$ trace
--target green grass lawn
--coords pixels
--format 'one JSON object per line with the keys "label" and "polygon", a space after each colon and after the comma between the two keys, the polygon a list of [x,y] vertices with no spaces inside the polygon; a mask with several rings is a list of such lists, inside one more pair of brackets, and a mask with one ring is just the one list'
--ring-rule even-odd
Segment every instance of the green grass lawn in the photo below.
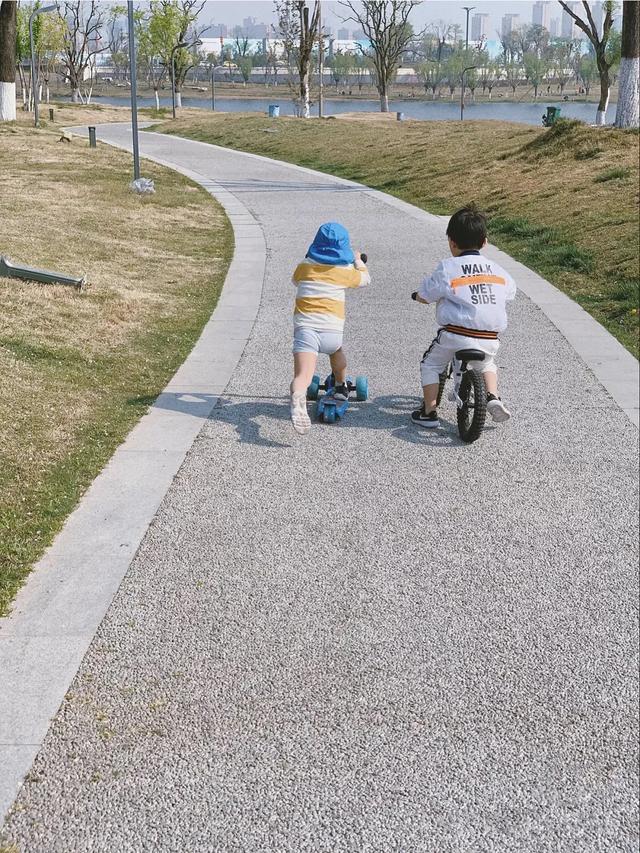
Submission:
{"label": "green grass lawn", "polygon": [[216,304],[233,251],[233,231],[220,206],[204,190],[172,171],[144,161],[142,173],[156,181],[156,195],[140,198],[129,190],[131,156],[107,146],[89,149],[86,140],[74,139],[71,144],[58,143],[60,132],[51,127],[39,130],[17,125],[0,125],[0,167],[2,174],[0,251],[16,262],[77,274],[88,273],[88,292],[1,278],[0,368],[2,379],[0,410],[0,612],[6,612],[18,587],[104,464],[188,354]]}
{"label": "green grass lawn", "polygon": [[591,127],[576,121],[561,121],[552,129],[498,122],[398,122],[371,114],[358,118],[303,121],[291,118],[272,119],[248,114],[208,114],[204,112],[157,125],[156,130],[273,157],[365,183],[437,214],[448,214],[467,202],[475,201],[491,215],[490,240],[574,298],[638,357],[639,224],[638,219],[638,132]]}

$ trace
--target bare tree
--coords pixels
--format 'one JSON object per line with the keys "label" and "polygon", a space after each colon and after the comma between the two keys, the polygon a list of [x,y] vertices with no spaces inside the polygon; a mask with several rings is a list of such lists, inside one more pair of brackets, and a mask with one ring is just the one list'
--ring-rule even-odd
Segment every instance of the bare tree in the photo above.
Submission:
{"label": "bare tree", "polygon": [[583,0],[582,4],[585,12],[584,19],[574,12],[572,6],[564,0],[558,0],[563,9],[575,22],[578,27],[586,34],[594,49],[600,78],[600,98],[597,110],[596,119],[596,125],[605,125],[606,111],[608,105],[610,89],[610,80],[609,71],[616,58],[607,53],[607,47],[613,23],[614,0],[605,0],[603,5],[604,15],[602,31],[600,35],[592,13],[588,0]]}
{"label": "bare tree", "polygon": [[[36,42],[36,61],[38,65],[38,74],[40,81],[40,89],[44,88],[44,99],[48,105],[50,101],[50,94],[49,83],[52,74],[58,72],[60,65],[60,57],[64,44],[65,24],[58,16],[48,15],[40,15],[39,19],[41,23]],[[42,100],[43,94],[40,90],[38,97]]]}
{"label": "bare tree", "polygon": [[97,0],[74,0],[74,2],[64,2],[64,9],[58,12],[66,25],[64,29],[62,56],[62,66],[71,88],[73,103],[81,102],[80,84],[85,80],[86,72],[95,66],[95,58],[104,48],[101,42],[101,34],[104,24],[104,14]]}
{"label": "bare tree", "polygon": [[8,0],[3,0],[0,4],[0,121],[16,121],[16,93],[15,89],[16,67],[17,4]]}
{"label": "bare tree", "polygon": [[639,76],[640,54],[640,19],[639,8],[637,0],[626,0],[623,4],[621,59],[619,79],[619,91],[615,125],[622,128],[639,127]]}
{"label": "bare tree", "polygon": [[310,114],[310,76],[313,47],[318,38],[318,27],[320,11],[320,5],[319,0],[314,0],[312,9],[308,5],[306,0],[276,0],[276,8],[280,33],[283,39],[285,52],[290,66],[295,63],[298,77],[299,93],[299,112],[302,117],[308,118]]}
{"label": "bare tree", "polygon": [[413,7],[419,4],[420,0],[362,0],[358,8],[352,0],[344,0],[340,4],[352,13],[344,20],[350,20],[360,25],[370,44],[370,49],[361,49],[364,54],[370,57],[373,66],[376,86],[379,94],[381,112],[389,112],[388,92],[400,64],[403,52],[413,37],[413,30],[408,20]]}
{"label": "bare tree", "polygon": [[440,21],[428,25],[427,32],[433,36],[437,43],[437,47],[435,59],[440,63],[443,58],[443,52],[446,45],[453,39],[455,44],[455,31],[453,25]]}
{"label": "bare tree", "polygon": [[178,32],[175,44],[188,43],[191,47],[178,49],[174,55],[176,107],[182,107],[182,89],[188,73],[199,61],[199,54],[193,46],[209,27],[196,27],[196,21],[205,4],[205,0],[178,0],[177,4],[167,0],[162,0],[162,5],[166,7],[177,5],[178,13]]}
{"label": "bare tree", "polygon": [[505,33],[499,32],[497,33],[502,49],[502,65],[512,64],[520,59],[520,46],[518,34],[517,30],[513,30]]}
{"label": "bare tree", "polygon": [[115,77],[119,78],[122,74],[126,75],[128,71],[128,49],[127,36],[119,24],[120,18],[126,14],[126,7],[117,5],[110,9],[107,25],[107,43],[114,71]]}
{"label": "bare tree", "polygon": [[439,62],[427,60],[416,65],[416,72],[418,79],[424,87],[425,91],[431,91],[433,101],[436,97],[436,93],[442,84],[445,78],[445,73],[442,66]]}

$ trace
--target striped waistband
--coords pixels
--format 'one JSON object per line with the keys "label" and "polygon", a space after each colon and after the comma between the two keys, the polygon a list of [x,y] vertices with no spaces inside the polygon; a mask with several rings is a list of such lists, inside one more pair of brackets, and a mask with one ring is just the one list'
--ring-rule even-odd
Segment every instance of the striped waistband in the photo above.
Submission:
{"label": "striped waistband", "polygon": [[460,326],[448,324],[443,327],[446,331],[454,334],[473,338],[494,340],[498,339],[498,332],[493,331],[474,329],[470,329]]}

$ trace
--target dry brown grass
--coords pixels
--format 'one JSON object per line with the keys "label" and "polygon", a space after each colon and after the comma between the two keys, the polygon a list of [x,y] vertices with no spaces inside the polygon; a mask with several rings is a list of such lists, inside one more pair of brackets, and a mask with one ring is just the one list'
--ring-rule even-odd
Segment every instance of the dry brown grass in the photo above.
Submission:
{"label": "dry brown grass", "polygon": [[82,294],[73,289],[0,278],[1,319],[0,338],[0,456],[0,575],[0,610],[5,606],[28,562],[34,559],[92,477],[186,355],[215,304],[232,251],[232,234],[224,213],[208,194],[172,171],[144,161],[143,174],[156,180],[156,195],[143,198],[129,191],[131,157],[106,145],[91,150],[84,139],[60,144],[58,130],[0,125],[0,171],[2,175],[0,252],[16,262],[78,275],[86,273],[90,289]]}

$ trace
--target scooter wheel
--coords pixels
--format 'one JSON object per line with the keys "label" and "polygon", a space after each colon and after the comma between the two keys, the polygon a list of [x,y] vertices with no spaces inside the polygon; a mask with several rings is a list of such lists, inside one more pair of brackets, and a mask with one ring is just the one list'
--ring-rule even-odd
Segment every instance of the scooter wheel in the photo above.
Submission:
{"label": "scooter wheel", "polygon": [[368,381],[367,377],[362,376],[358,376],[356,379],[356,397],[358,401],[364,401],[368,399]]}

